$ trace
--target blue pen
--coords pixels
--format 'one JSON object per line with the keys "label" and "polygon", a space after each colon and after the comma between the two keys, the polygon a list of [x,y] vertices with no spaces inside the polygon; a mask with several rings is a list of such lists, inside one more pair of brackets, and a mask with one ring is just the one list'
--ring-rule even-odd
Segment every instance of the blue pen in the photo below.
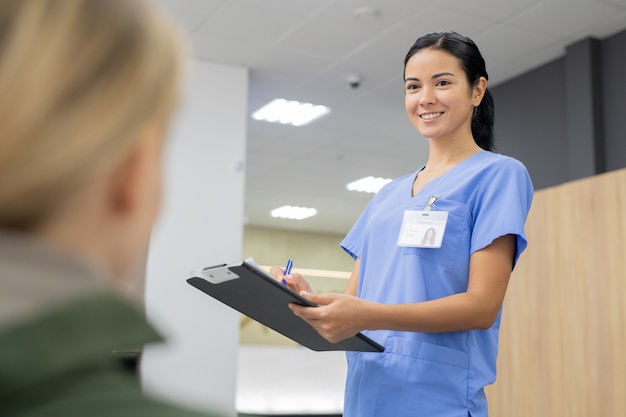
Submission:
{"label": "blue pen", "polygon": [[[287,262],[284,272],[283,276],[289,275],[291,272],[292,267],[293,263],[291,259],[290,258]],[[284,285],[288,284],[287,283],[283,278],[282,283]]]}

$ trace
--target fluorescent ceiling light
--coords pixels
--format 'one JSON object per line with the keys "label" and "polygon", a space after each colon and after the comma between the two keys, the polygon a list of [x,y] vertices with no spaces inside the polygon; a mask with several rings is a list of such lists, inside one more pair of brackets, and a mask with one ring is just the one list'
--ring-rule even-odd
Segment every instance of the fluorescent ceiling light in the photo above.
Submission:
{"label": "fluorescent ceiling light", "polygon": [[297,101],[290,101],[283,99],[275,99],[270,102],[253,113],[252,117],[257,120],[261,120],[285,124],[290,124],[296,126],[303,126],[318,118],[322,117],[330,112],[330,108],[322,105],[315,105],[308,103],[301,103]]}
{"label": "fluorescent ceiling light", "polygon": [[271,215],[275,217],[300,220],[316,215],[317,211],[313,208],[302,207],[285,205],[276,209],[272,210]]}
{"label": "fluorescent ceiling light", "polygon": [[346,186],[348,190],[355,191],[372,193],[376,193],[387,183],[391,182],[391,179],[386,179],[378,177],[376,178],[369,176],[350,183]]}

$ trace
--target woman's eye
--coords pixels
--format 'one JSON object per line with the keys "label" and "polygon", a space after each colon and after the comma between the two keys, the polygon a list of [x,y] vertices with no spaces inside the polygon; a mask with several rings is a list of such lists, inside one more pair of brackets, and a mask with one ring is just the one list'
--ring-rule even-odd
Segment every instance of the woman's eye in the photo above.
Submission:
{"label": "woman's eye", "polygon": [[419,86],[415,84],[408,84],[406,87],[407,90],[415,90],[419,88]]}
{"label": "woman's eye", "polygon": [[450,84],[450,82],[445,80],[442,80],[438,81],[437,85],[442,86],[446,86]]}

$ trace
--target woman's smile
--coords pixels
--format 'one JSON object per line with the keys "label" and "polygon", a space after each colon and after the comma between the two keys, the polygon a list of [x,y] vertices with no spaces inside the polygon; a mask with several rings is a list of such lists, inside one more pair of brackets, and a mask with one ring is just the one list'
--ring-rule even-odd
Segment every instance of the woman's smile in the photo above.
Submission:
{"label": "woman's smile", "polygon": [[431,120],[436,118],[442,115],[444,113],[442,112],[437,112],[433,113],[425,113],[420,115],[419,117],[426,120]]}

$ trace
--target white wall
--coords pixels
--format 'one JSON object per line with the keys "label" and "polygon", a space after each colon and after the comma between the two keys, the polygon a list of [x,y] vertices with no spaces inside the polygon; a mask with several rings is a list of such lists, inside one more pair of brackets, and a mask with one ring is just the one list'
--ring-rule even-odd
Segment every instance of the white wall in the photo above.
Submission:
{"label": "white wall", "polygon": [[148,318],[169,340],[165,345],[148,347],[144,350],[141,367],[142,380],[146,392],[165,397],[188,407],[218,410],[226,415],[235,416],[236,363],[239,332],[239,315],[233,310],[212,299],[186,283],[190,271],[205,266],[239,260],[242,254],[244,179],[248,73],[247,69],[192,61],[184,99],[172,126],[165,161],[165,193],[161,215],[154,232],[148,258],[145,300]]}
{"label": "white wall", "polygon": [[343,411],[344,387],[347,369],[345,352],[339,351],[317,352],[301,346],[240,345],[239,349],[238,364],[238,378],[237,409],[240,413],[265,416],[276,415],[299,415],[324,416],[341,415]]}

